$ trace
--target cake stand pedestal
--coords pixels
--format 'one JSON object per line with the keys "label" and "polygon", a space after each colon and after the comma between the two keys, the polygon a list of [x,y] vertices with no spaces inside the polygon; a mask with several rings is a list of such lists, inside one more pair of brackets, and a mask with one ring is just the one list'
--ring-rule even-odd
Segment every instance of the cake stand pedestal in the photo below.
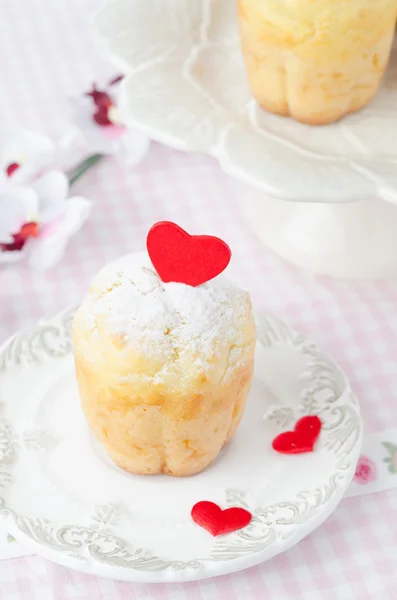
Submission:
{"label": "cake stand pedestal", "polygon": [[237,182],[238,189],[237,196],[241,210],[264,245],[288,261],[317,273],[344,278],[392,278],[397,276],[397,206],[376,198],[343,204],[295,202],[291,202],[270,198],[260,191]]}

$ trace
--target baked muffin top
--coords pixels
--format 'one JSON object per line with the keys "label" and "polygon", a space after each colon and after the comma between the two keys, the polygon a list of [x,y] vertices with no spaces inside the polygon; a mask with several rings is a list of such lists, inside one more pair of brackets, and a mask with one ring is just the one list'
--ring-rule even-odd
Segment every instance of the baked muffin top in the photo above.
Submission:
{"label": "baked muffin top", "polygon": [[243,354],[244,347],[254,339],[254,331],[250,295],[220,276],[198,287],[193,287],[179,283],[164,283],[154,269],[147,254],[142,253],[125,256],[104,267],[93,280],[88,295],[77,312],[74,325],[91,348],[97,344],[104,351],[118,350],[121,354],[128,353],[136,357],[142,357],[161,371],[171,368],[180,372],[192,365],[201,371],[209,372],[219,361],[226,369],[235,365]]}

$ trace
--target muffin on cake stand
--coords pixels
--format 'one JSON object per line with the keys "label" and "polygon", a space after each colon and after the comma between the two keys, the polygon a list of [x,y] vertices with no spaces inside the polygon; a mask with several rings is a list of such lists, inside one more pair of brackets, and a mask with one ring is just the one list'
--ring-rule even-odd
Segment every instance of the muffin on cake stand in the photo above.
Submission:
{"label": "muffin on cake stand", "polygon": [[321,273],[347,277],[391,277],[397,275],[397,146],[395,142],[395,124],[397,120],[397,53],[394,47],[380,91],[366,108],[328,126],[312,127],[262,111],[254,100],[248,86],[239,37],[236,3],[225,0],[189,2],[182,0],[146,0],[116,0],[97,13],[92,21],[95,35],[107,55],[128,74],[123,84],[122,107],[123,120],[129,125],[140,128],[157,140],[184,151],[206,153],[216,157],[224,170],[241,181],[235,185],[242,210],[265,245],[295,263]]}

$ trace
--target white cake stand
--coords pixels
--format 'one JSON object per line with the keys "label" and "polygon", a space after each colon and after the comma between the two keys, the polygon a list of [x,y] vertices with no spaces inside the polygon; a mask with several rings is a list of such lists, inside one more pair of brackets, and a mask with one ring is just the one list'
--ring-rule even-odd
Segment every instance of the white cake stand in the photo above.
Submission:
{"label": "white cake stand", "polygon": [[129,74],[123,85],[121,109],[124,122],[148,132],[151,137],[181,150],[206,153],[216,157],[224,170],[247,184],[238,190],[242,209],[265,244],[287,259],[318,272],[347,277],[391,277],[397,274],[397,88],[397,50],[393,54],[382,88],[373,103],[364,110],[328,127],[310,127],[263,112],[253,101],[248,87],[240,49],[234,0],[113,0],[92,19],[94,32],[108,57]]}

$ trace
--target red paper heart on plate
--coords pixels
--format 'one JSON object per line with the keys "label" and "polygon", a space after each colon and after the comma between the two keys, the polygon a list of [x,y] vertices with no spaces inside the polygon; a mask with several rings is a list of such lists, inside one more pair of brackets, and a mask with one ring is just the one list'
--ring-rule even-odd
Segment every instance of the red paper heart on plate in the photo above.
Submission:
{"label": "red paper heart on plate", "polygon": [[252,519],[252,516],[250,512],[242,508],[234,507],[223,510],[216,504],[208,501],[201,501],[194,505],[191,512],[192,519],[199,525],[211,533],[214,537],[224,534],[233,532],[248,526]]}
{"label": "red paper heart on plate", "polygon": [[200,285],[214,278],[224,270],[230,262],[231,252],[227,244],[220,239],[216,237],[206,235],[192,236],[177,225],[171,222],[159,222],[150,229],[147,238],[147,249],[153,265],[160,277],[165,283],[172,282],[183,283],[195,287]]}
{"label": "red paper heart on plate", "polygon": [[287,454],[294,454],[312,452],[315,444],[320,434],[322,426],[322,422],[318,416],[307,416],[302,418],[296,423],[294,431],[289,431],[279,434],[272,442],[273,449],[280,453]]}

